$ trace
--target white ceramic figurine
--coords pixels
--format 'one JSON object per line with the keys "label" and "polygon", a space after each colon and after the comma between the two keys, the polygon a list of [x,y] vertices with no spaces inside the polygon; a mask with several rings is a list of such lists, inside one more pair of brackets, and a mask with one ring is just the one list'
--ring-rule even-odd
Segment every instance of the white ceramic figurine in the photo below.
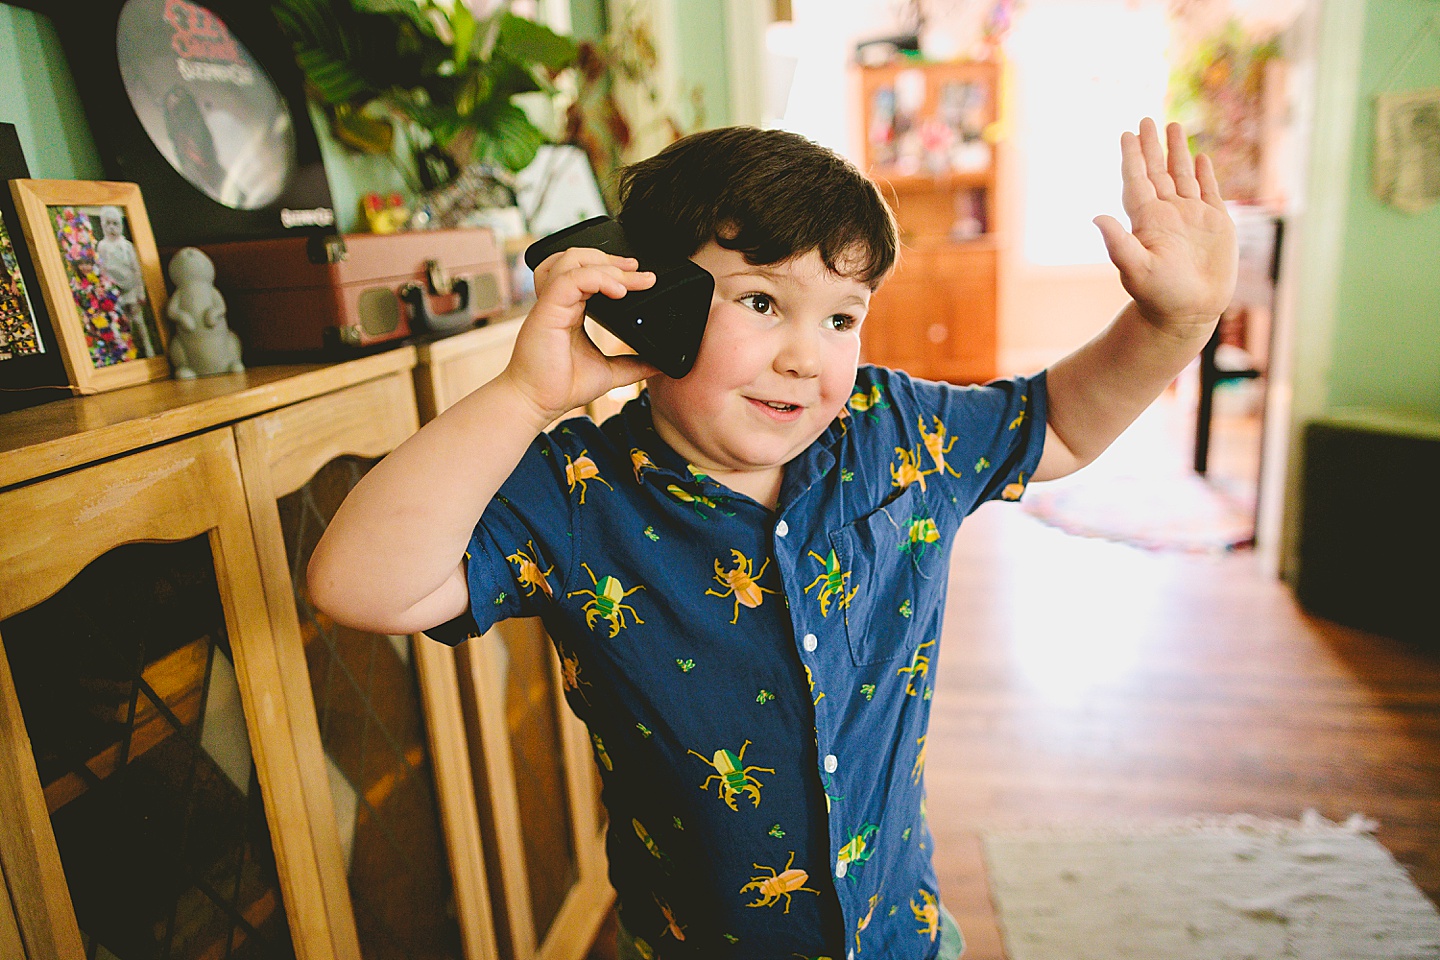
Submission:
{"label": "white ceramic figurine", "polygon": [[175,325],[169,348],[169,356],[174,376],[180,379],[243,371],[240,339],[227,327],[225,302],[214,285],[215,267],[204,251],[187,246],[176,253],[169,263],[169,273],[174,289],[165,309],[166,316]]}

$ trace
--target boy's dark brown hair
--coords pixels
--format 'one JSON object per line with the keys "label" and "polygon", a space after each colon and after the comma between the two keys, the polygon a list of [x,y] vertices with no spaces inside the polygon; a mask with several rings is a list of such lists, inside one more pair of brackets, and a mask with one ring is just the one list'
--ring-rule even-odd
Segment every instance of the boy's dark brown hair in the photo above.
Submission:
{"label": "boy's dark brown hair", "polygon": [[710,240],[743,254],[750,264],[776,264],[815,250],[829,271],[876,288],[895,263],[899,236],[894,217],[875,185],[852,164],[830,150],[792,132],[741,126],[699,132],[677,141],[654,156],[626,167],[619,178],[620,220],[630,241],[642,255],[658,257],[691,256]]}

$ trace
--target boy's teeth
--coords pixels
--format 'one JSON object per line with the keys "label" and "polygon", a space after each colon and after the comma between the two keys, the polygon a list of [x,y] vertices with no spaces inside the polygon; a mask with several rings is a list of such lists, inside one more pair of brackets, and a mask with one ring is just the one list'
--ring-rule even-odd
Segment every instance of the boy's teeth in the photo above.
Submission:
{"label": "boy's teeth", "polygon": [[787,410],[794,409],[795,405],[775,402],[771,401],[765,401],[766,404],[771,407],[778,410]]}

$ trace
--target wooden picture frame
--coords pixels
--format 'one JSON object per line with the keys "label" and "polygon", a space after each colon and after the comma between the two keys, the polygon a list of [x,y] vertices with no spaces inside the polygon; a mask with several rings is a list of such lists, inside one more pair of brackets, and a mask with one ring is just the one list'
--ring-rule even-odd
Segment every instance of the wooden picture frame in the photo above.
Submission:
{"label": "wooden picture frame", "polygon": [[78,393],[89,394],[166,378],[171,374],[167,354],[168,339],[163,321],[166,293],[159,254],[138,185],[120,181],[12,180],[10,186],[71,385]]}
{"label": "wooden picture frame", "polygon": [[[70,383],[40,290],[40,284],[25,240],[22,225],[8,189],[0,188],[0,414],[71,396]],[[15,125],[0,122],[0,181],[30,177]]]}

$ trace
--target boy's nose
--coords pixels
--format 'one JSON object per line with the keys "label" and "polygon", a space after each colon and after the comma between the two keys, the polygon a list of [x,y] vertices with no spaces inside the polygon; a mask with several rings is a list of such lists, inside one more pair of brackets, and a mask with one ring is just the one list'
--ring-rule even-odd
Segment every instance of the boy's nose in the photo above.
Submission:
{"label": "boy's nose", "polygon": [[799,329],[793,328],[786,335],[775,359],[775,369],[782,374],[805,378],[817,376],[820,369],[820,346],[818,340],[818,332],[798,324]]}

